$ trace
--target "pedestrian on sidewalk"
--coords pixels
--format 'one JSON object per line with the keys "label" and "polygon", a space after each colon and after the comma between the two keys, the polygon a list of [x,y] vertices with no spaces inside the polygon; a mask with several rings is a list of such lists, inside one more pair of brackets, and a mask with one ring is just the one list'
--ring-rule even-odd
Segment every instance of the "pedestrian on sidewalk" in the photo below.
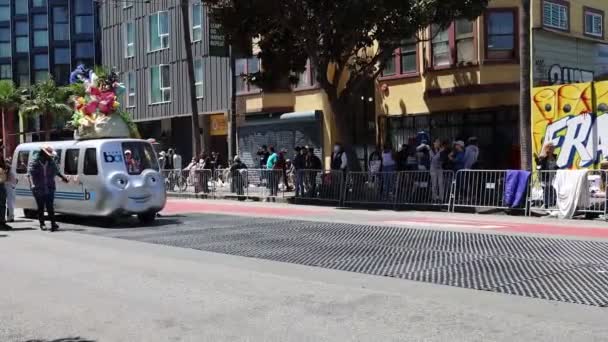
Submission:
{"label": "pedestrian on sidewalk", "polygon": [[475,137],[470,137],[468,140],[468,144],[465,149],[464,160],[464,169],[473,169],[477,168],[478,164],[479,155],[480,151],[478,145],[478,139]]}
{"label": "pedestrian on sidewalk", "polygon": [[444,169],[448,162],[448,157],[449,153],[447,141],[441,141],[440,139],[436,139],[433,144],[433,153],[430,162],[430,172],[432,191],[432,201],[439,203],[443,203],[445,200],[445,190]]}
{"label": "pedestrian on sidewalk", "polygon": [[0,230],[8,230],[13,229],[6,224],[6,217],[7,209],[6,211],[7,195],[7,190],[6,190],[9,172],[8,168],[4,159],[0,157]]}
{"label": "pedestrian on sidewalk", "polygon": [[244,200],[244,193],[245,195],[244,189],[247,185],[246,181],[247,177],[246,173],[247,171],[247,167],[241,160],[239,156],[235,156],[234,161],[230,168],[231,182],[231,190],[236,193],[240,200]]}
{"label": "pedestrian on sidewalk", "polygon": [[309,170],[307,177],[305,180],[307,189],[307,193],[309,198],[316,198],[317,194],[317,175],[323,171],[323,165],[321,160],[315,153],[314,147],[310,147],[306,146],[305,151],[306,169]]}
{"label": "pedestrian on sidewalk", "polygon": [[38,209],[38,217],[41,230],[46,230],[44,214],[45,208],[48,213],[51,224],[51,231],[55,231],[59,228],[55,220],[54,205],[54,198],[56,186],[55,181],[55,177],[60,177],[67,184],[68,180],[64,175],[60,173],[59,169],[55,161],[56,154],[51,146],[45,145],[34,156],[28,167],[28,178],[32,192],[36,201]]}
{"label": "pedestrian on sidewalk", "polygon": [[554,207],[557,201],[557,194],[553,186],[553,182],[556,172],[559,168],[557,165],[557,154],[555,154],[555,145],[549,141],[543,146],[540,156],[534,155],[539,173],[540,182],[543,189],[543,200],[544,208],[547,209]]}
{"label": "pedestrian on sidewalk", "polygon": [[[268,149],[269,155],[267,160],[265,173],[266,172],[267,187],[269,190],[269,196],[272,197],[276,196],[278,193],[278,186],[280,175],[277,170],[274,169],[277,164],[279,156],[276,152],[274,147],[270,146]],[[266,199],[270,202],[270,197]]]}
{"label": "pedestrian on sidewalk", "polygon": [[306,167],[306,162],[305,149],[304,147],[296,146],[294,150],[295,150],[295,155],[293,160],[293,164],[295,175],[295,196],[299,197],[304,195],[304,181],[305,173],[307,172]]}
{"label": "pedestrian on sidewalk", "polygon": [[17,178],[15,173],[12,169],[12,158],[9,157],[7,160],[6,165],[8,171],[7,180],[5,184],[6,189],[7,193],[7,222],[14,222],[14,217],[15,217],[14,213],[16,196],[16,192]]}

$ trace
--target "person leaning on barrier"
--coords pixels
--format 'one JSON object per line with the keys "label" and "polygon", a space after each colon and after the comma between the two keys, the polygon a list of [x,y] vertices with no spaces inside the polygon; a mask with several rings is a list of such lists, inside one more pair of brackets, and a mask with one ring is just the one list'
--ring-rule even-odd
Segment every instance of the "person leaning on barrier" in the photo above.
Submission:
{"label": "person leaning on barrier", "polygon": [[[230,168],[231,182],[231,191],[236,193],[239,197],[244,195],[244,190],[245,186],[247,186],[245,181],[246,177],[242,174],[247,171],[247,166],[242,162],[239,156],[235,156],[234,161]],[[239,200],[244,200],[244,198],[240,197]]]}
{"label": "person leaning on barrier", "polygon": [[549,141],[543,147],[540,155],[534,155],[535,161],[537,165],[537,170],[540,172],[539,177],[543,190],[543,200],[545,209],[548,209],[556,205],[557,194],[552,185],[555,174],[555,171],[559,169],[557,162],[558,157],[555,153],[555,145]]}
{"label": "person leaning on barrier", "polygon": [[297,197],[301,196],[304,192],[304,177],[303,173],[305,173],[306,163],[305,149],[297,145],[294,150],[295,154],[293,160],[293,165],[295,172],[295,196]]}
{"label": "person leaning on barrier", "polygon": [[308,197],[316,197],[317,179],[317,174],[323,170],[323,166],[320,158],[315,155],[315,151],[314,147],[305,147],[306,154],[305,157],[306,162],[305,169],[309,170],[306,179],[305,179]]}

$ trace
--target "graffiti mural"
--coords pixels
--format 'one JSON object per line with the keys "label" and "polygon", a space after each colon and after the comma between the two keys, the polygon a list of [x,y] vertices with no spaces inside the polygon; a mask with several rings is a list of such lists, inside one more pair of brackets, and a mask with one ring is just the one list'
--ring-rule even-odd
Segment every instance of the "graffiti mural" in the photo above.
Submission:
{"label": "graffiti mural", "polygon": [[608,156],[608,82],[596,82],[534,88],[532,95],[532,129],[533,151],[536,155],[540,154],[544,145],[550,142],[555,145],[558,156],[557,164],[562,169],[574,169],[597,168],[600,162]]}

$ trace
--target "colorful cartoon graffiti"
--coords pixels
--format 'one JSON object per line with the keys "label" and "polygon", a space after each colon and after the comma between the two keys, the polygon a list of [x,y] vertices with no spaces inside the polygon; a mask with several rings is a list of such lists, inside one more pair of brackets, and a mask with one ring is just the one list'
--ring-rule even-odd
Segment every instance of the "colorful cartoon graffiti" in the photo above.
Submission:
{"label": "colorful cartoon graffiti", "polygon": [[560,169],[573,169],[596,168],[603,159],[608,157],[608,82],[596,82],[534,88],[532,96],[532,129],[533,151],[536,155],[540,154],[544,145],[551,142],[555,147],[558,155],[557,164]]}

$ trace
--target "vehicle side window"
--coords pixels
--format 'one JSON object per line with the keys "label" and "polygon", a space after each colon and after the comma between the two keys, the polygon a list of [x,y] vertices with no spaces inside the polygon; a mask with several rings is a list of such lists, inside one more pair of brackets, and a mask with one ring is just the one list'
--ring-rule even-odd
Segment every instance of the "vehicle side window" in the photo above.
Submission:
{"label": "vehicle side window", "polygon": [[84,175],[97,175],[98,173],[97,155],[97,151],[96,148],[89,148],[85,150],[84,163],[84,169],[83,171]]}
{"label": "vehicle side window", "polygon": [[58,167],[61,165],[62,151],[61,149],[60,149],[55,150],[55,151],[57,155],[55,158],[55,161]]}
{"label": "vehicle side window", "polygon": [[20,151],[18,154],[16,169],[17,174],[23,174],[27,173],[27,170],[29,161],[29,157],[30,151]]}
{"label": "vehicle side window", "polygon": [[78,173],[78,166],[80,149],[69,149],[67,150],[66,151],[65,158],[65,162],[64,173],[67,175],[77,175]]}

